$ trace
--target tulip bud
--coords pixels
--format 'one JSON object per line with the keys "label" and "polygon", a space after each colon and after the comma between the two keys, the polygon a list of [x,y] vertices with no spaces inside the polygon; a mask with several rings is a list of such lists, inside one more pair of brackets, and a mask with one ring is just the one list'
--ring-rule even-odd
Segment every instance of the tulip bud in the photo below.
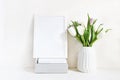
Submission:
{"label": "tulip bud", "polygon": [[79,34],[82,35],[84,34],[85,27],[81,26],[78,26],[77,29]]}
{"label": "tulip bud", "polygon": [[97,19],[90,18],[90,25],[94,25],[96,23]]}
{"label": "tulip bud", "polygon": [[94,21],[94,19],[92,18],[90,18],[90,25],[92,25]]}
{"label": "tulip bud", "polygon": [[74,27],[73,26],[69,28],[68,27],[68,31],[74,38],[76,36],[76,32]]}

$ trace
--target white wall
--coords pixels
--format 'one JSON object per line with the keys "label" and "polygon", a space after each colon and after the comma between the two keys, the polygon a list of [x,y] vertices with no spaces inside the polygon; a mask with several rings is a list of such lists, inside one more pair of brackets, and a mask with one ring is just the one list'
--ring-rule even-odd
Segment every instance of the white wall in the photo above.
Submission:
{"label": "white wall", "polygon": [[[13,66],[22,67],[29,66],[33,66],[32,51],[33,30],[33,16],[34,14],[54,16],[65,16],[66,18],[66,27],[70,20],[76,20],[80,19],[80,21],[85,21],[87,17],[87,13],[88,13],[93,17],[97,18],[99,22],[105,23],[105,25],[111,28],[112,28],[112,30],[105,38],[98,41],[95,45],[96,52],[97,56],[97,66],[100,68],[120,68],[120,35],[119,37],[120,31],[119,32],[120,26],[120,8],[120,1],[118,0],[1,0],[0,4],[4,1],[5,4],[0,9],[0,13],[4,13],[4,17],[5,18],[0,18],[0,22],[2,19],[5,22],[4,26],[0,26],[1,30],[4,34],[4,39],[0,34],[2,42],[1,40],[0,42],[4,44],[4,45],[5,46],[0,49],[4,48],[4,51],[0,52],[0,66]],[[68,34],[69,40],[69,57],[68,59],[70,68],[71,67],[76,67],[76,64],[77,52],[79,52],[80,46],[80,44],[76,41],[69,35]],[[0,14],[0,16],[3,15],[3,14]]]}
{"label": "white wall", "polygon": [[4,28],[5,24],[4,26],[5,18],[5,8],[4,4],[5,6],[4,1],[0,0],[0,65],[3,64],[4,56],[5,58],[4,51],[4,45],[3,47],[4,43],[3,40],[4,42]]}

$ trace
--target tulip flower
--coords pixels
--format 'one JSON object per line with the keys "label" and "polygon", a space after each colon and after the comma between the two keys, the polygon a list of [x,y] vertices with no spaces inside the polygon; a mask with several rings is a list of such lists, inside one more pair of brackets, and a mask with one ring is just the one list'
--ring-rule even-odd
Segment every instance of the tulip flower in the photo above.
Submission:
{"label": "tulip flower", "polygon": [[93,18],[90,18],[90,25],[92,25],[94,21]]}
{"label": "tulip flower", "polygon": [[78,26],[77,29],[79,34],[82,35],[84,34],[85,27],[81,26]]}
{"label": "tulip flower", "polygon": [[90,25],[94,25],[96,23],[97,19],[90,18]]}
{"label": "tulip flower", "polygon": [[72,26],[68,28],[68,32],[74,37],[76,36],[76,32],[74,27]]}

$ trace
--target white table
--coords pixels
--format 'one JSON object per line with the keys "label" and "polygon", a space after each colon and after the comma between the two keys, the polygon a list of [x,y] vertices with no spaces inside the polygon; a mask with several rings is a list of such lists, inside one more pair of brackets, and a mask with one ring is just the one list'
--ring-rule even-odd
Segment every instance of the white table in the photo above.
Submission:
{"label": "white table", "polygon": [[112,69],[108,70],[104,69],[99,69],[96,74],[92,74],[84,73],[79,72],[74,69],[69,70],[67,74],[35,74],[33,70],[33,68],[28,68],[30,67],[25,68],[21,68],[9,67],[0,67],[0,80],[120,80],[120,70],[116,69],[110,70]]}

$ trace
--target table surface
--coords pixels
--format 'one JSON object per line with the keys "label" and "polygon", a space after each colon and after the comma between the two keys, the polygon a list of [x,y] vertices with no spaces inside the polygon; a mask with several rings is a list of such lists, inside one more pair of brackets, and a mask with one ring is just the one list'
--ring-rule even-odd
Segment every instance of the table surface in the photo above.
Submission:
{"label": "table surface", "polygon": [[120,80],[120,70],[118,69],[99,69],[95,72],[97,73],[83,73],[79,72],[75,69],[70,69],[69,68],[68,73],[62,74],[35,74],[33,68],[28,67],[24,68],[20,68],[8,67],[0,67],[0,80]]}

